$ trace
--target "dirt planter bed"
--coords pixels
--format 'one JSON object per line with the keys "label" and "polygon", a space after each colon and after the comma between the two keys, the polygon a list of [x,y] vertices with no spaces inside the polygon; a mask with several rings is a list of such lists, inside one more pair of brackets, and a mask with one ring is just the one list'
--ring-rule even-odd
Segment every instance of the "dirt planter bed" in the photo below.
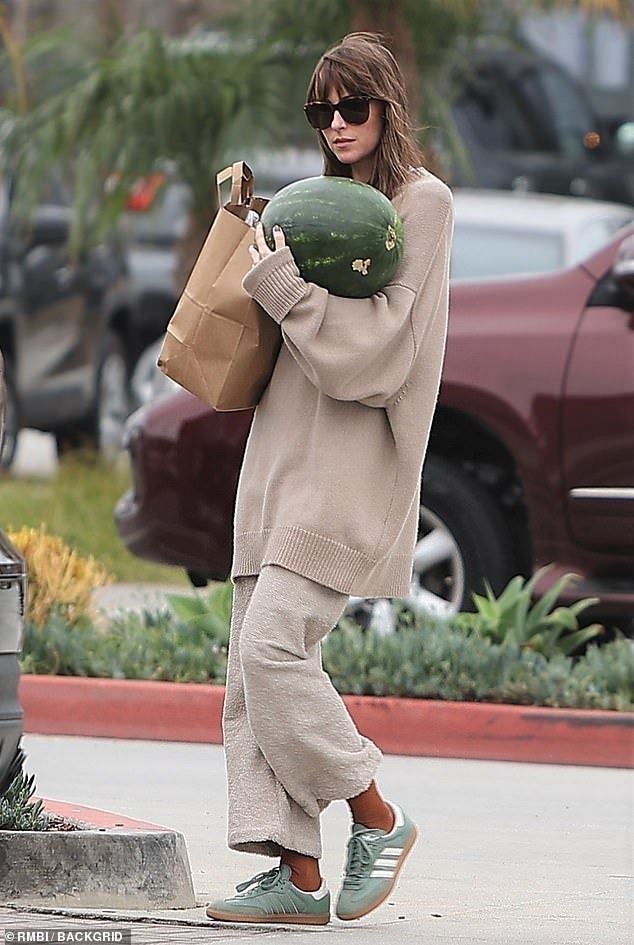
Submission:
{"label": "dirt planter bed", "polygon": [[[361,732],[374,740],[385,753],[391,754],[634,768],[634,715],[616,712],[383,697],[343,696],[349,710]],[[34,733],[209,743],[222,742],[221,715],[224,687],[204,684],[25,675],[20,682],[20,696],[25,716],[25,732]]]}
{"label": "dirt planter bed", "polygon": [[0,901],[14,905],[145,910],[191,908],[196,904],[188,855],[182,834],[160,826],[99,810],[56,801],[43,800],[46,811],[79,825],[77,830],[57,829],[41,831],[0,831]]}

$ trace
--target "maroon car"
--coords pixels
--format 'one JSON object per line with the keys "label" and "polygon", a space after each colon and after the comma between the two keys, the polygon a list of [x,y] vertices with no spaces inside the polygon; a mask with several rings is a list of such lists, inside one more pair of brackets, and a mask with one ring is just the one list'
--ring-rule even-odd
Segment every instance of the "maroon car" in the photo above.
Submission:
{"label": "maroon car", "polygon": [[[498,591],[514,573],[529,574],[546,563],[553,565],[541,581],[542,591],[566,571],[577,572],[580,580],[566,591],[564,600],[600,596],[602,614],[630,616],[634,613],[634,277],[632,270],[634,227],[630,225],[584,263],[552,274],[454,282],[452,289],[450,328],[440,399],[424,469],[420,527],[415,553],[410,604],[421,608],[450,611],[470,608],[472,591],[482,591],[485,579]],[[119,502],[115,518],[127,548],[146,559],[185,567],[195,583],[228,577],[232,551],[232,518],[238,473],[252,412],[217,413],[182,391],[143,406],[128,422],[127,443],[133,466],[134,486]],[[374,609],[386,603],[353,601],[350,605]]]}

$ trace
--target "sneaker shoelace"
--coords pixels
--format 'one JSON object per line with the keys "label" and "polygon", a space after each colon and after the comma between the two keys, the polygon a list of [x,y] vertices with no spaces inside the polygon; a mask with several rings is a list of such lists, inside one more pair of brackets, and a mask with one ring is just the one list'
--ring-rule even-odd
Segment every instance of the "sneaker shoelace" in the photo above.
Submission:
{"label": "sneaker shoelace", "polygon": [[261,891],[269,891],[275,888],[280,878],[280,867],[275,867],[269,871],[261,872],[250,879],[241,883],[236,886],[236,892],[241,893],[247,893],[248,896],[254,895]]}
{"label": "sneaker shoelace", "polygon": [[347,857],[345,871],[344,888],[359,888],[367,876],[367,868],[374,861],[374,844],[380,838],[374,833],[362,833],[351,836],[348,842]]}

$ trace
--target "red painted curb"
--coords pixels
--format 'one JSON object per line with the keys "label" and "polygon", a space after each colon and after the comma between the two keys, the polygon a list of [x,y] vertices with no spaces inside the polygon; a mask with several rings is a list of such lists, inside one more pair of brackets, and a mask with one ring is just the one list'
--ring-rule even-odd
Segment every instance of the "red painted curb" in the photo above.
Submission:
{"label": "red painted curb", "polygon": [[[374,740],[385,753],[394,754],[633,768],[634,764],[634,715],[609,711],[558,709],[540,707],[380,697],[344,696],[344,701],[361,732]],[[25,713],[25,730],[30,733],[76,735],[207,743],[222,743],[221,720],[224,686],[71,677],[22,675],[19,694]]]}
{"label": "red painted curb", "polygon": [[155,833],[172,832],[169,828],[151,823],[146,821],[133,819],[120,814],[71,803],[45,798],[41,798],[47,813],[56,815],[74,821],[79,821],[89,829],[116,831],[147,831]]}

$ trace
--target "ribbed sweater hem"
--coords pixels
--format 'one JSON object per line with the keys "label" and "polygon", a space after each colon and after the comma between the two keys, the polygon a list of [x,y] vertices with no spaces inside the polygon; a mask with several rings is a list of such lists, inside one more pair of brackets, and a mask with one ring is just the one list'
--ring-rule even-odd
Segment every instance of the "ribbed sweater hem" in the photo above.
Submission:
{"label": "ribbed sweater hem", "polygon": [[361,552],[335,540],[297,526],[282,526],[257,532],[243,532],[235,534],[232,578],[259,574],[264,566],[272,564],[282,567],[341,593],[360,596],[403,597],[409,593],[409,579],[411,572],[411,557],[391,556],[378,564],[381,574],[371,579],[378,563]]}

